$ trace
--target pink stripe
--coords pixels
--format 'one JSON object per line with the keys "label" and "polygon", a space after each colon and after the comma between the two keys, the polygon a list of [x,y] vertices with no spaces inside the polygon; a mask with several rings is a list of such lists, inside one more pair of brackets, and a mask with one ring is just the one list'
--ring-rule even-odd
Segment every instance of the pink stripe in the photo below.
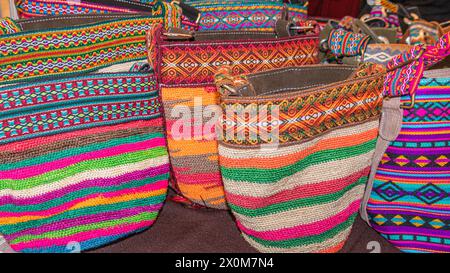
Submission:
{"label": "pink stripe", "polygon": [[[336,215],[326,219],[306,225],[302,225],[290,228],[281,229],[273,231],[265,231],[261,232],[248,229],[245,227],[238,221],[237,222],[238,227],[245,233],[252,236],[262,239],[272,241],[279,241],[299,238],[301,237],[312,236],[320,234],[325,232],[333,228],[341,223],[345,221],[353,214],[358,211],[360,204],[360,200],[356,200],[347,208]],[[276,218],[276,215],[273,216]]]}
{"label": "pink stripe", "polygon": [[36,143],[45,144],[78,137],[83,136],[121,130],[139,128],[149,127],[156,126],[162,126],[162,118],[158,118],[153,120],[147,121],[135,121],[127,123],[117,125],[109,126],[103,126],[90,129],[73,131],[75,132],[57,134],[52,136],[48,136],[21,141],[8,144],[0,145],[2,151],[16,151],[16,152],[34,148],[36,147]]}
{"label": "pink stripe", "polygon": [[155,220],[147,220],[141,222],[127,225],[123,225],[116,227],[83,232],[62,238],[54,239],[43,239],[20,243],[11,245],[15,251],[19,251],[23,249],[30,248],[43,248],[45,247],[66,245],[67,243],[72,241],[79,242],[87,241],[92,239],[101,237],[106,236],[112,236],[122,234],[126,234],[152,225]]}
{"label": "pink stripe", "polygon": [[60,169],[88,160],[104,158],[147,149],[165,145],[165,141],[164,138],[156,138],[148,140],[142,142],[125,144],[109,148],[103,150],[95,151],[72,157],[70,157],[51,162],[47,162],[43,164],[16,169],[5,171],[0,171],[0,175],[1,179],[23,179],[39,175],[59,169]]}
{"label": "pink stripe", "polygon": [[349,176],[344,178],[333,180],[324,181],[311,185],[303,185],[266,197],[256,197],[237,195],[227,192],[226,195],[228,202],[241,207],[252,209],[256,209],[268,206],[274,204],[302,198],[306,198],[316,196],[319,191],[322,196],[339,191],[352,184],[360,178],[367,175],[370,170],[370,166]]}
{"label": "pink stripe", "polygon": [[218,173],[205,173],[185,174],[181,174],[180,172],[180,168],[175,168],[174,166],[175,179],[178,183],[183,184],[199,184],[208,183],[221,184],[222,182],[221,174],[217,172]]}
{"label": "pink stripe", "polygon": [[162,180],[154,183],[137,188],[132,188],[114,192],[102,193],[97,193],[91,194],[82,198],[73,200],[56,207],[47,210],[30,212],[0,212],[0,218],[16,217],[33,216],[38,216],[49,217],[67,211],[74,206],[85,201],[99,197],[109,198],[128,195],[134,195],[140,193],[151,192],[167,188],[168,186],[168,180]]}

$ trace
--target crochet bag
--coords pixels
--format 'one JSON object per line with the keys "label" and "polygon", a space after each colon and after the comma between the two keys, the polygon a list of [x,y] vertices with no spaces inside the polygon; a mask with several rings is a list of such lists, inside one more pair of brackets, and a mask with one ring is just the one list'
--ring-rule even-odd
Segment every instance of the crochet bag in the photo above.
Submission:
{"label": "crochet bag", "polygon": [[168,3],[161,1],[155,0],[143,2],[130,0],[42,0],[16,0],[15,5],[19,18],[29,18],[47,16],[51,15],[53,16],[73,14],[100,14],[123,13],[137,13],[146,14],[160,20],[162,24],[164,21],[171,22],[181,19],[183,27],[187,29],[197,29],[199,25],[195,23],[198,19],[199,14],[197,10],[185,4],[176,2]]}
{"label": "crochet bag", "polygon": [[394,98],[385,102],[379,138],[370,177],[361,211],[362,217],[387,240],[404,252],[450,252],[450,231],[448,223],[450,218],[450,138],[448,129],[450,125],[450,70],[432,70],[424,73],[424,70],[450,54],[450,34],[445,34],[435,46],[416,46],[409,52],[393,59],[388,65],[389,73],[385,83],[385,92],[402,98]]}
{"label": "crochet bag", "polygon": [[221,105],[223,110],[222,137],[219,143],[220,166],[228,204],[236,218],[236,222],[245,239],[260,252],[335,252],[341,249],[349,235],[359,207],[367,180],[377,137],[382,99],[381,93],[384,79],[384,69],[378,65],[371,65],[355,73],[355,67],[343,65],[321,65],[277,69],[235,78],[228,76],[229,71],[221,72],[216,77],[218,87],[222,94]]}
{"label": "crochet bag", "polygon": [[[111,14],[107,15],[69,15],[20,20],[15,21],[8,18],[0,20],[0,85],[25,80],[33,80],[53,76],[64,76],[105,70],[108,67],[110,71],[119,72],[127,72],[136,61],[145,60],[146,56],[146,32],[152,25],[161,21],[161,19],[147,16],[139,16],[127,14]],[[165,22],[165,27],[175,26],[170,22]],[[175,25],[179,25],[179,21]]]}
{"label": "crochet bag", "polygon": [[146,73],[118,73],[64,78],[60,80],[42,81],[0,87],[0,126],[0,232],[15,251],[24,252],[70,252],[70,246],[77,245],[80,251],[98,247],[145,229],[153,224],[164,201],[168,185],[169,163],[163,129],[162,110],[155,77]]}
{"label": "crochet bag", "polygon": [[[76,25],[83,21],[96,20],[91,16],[63,16],[44,20],[18,21],[8,20],[8,31],[13,33],[0,35],[0,59],[2,75],[0,85],[0,232],[15,252],[62,252],[81,251],[95,248],[143,230],[153,224],[165,199],[170,168],[163,129],[162,108],[155,76],[147,72],[117,72],[145,66],[122,66],[121,62],[139,60],[145,52],[144,34],[154,19],[145,17],[125,17],[112,21],[109,16],[102,21],[84,26]],[[77,26],[60,29],[47,29],[52,24],[62,24],[71,23]],[[38,31],[29,28],[45,29]]]}
{"label": "crochet bag", "polygon": [[262,1],[253,0],[249,1],[235,0],[189,0],[184,2],[196,8],[200,12],[199,31],[218,30],[245,30],[272,31],[281,12],[286,6],[289,10],[289,16],[295,21],[300,21],[306,19],[307,13],[308,1],[293,1],[293,4],[284,4],[282,0]]}
{"label": "crochet bag", "polygon": [[161,92],[165,114],[169,152],[173,171],[171,185],[186,198],[197,204],[213,208],[226,209],[222,182],[218,162],[217,143],[214,125],[214,117],[219,116],[218,97],[214,83],[214,75],[219,67],[224,64],[235,64],[233,72],[237,74],[246,73],[296,65],[313,64],[318,62],[318,34],[289,36],[287,29],[289,25],[279,22],[279,39],[274,33],[249,31],[210,32],[184,33],[178,31],[166,32],[160,27],[155,27],[149,34],[149,60],[153,65],[160,81]]}

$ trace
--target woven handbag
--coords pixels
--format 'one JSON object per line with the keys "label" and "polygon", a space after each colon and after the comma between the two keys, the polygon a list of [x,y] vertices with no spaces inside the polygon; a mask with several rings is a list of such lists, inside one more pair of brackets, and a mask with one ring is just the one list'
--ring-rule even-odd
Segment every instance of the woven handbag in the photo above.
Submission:
{"label": "woven handbag", "polygon": [[231,31],[190,33],[177,31],[163,31],[162,27],[154,27],[149,34],[149,59],[156,71],[161,87],[161,92],[165,114],[168,143],[173,174],[172,186],[182,195],[196,204],[214,208],[226,209],[222,182],[218,163],[217,142],[213,120],[215,113],[219,116],[218,97],[214,83],[214,75],[220,66],[226,64],[235,64],[234,73],[238,74],[296,65],[313,64],[318,62],[318,34],[289,36],[287,25],[280,22],[278,26],[278,34],[266,32]]}
{"label": "woven handbag", "polygon": [[221,71],[215,78],[221,94],[221,105],[223,110],[222,131],[219,147],[220,163],[227,202],[245,239],[260,252],[335,252],[341,249],[348,237],[357,214],[369,173],[377,136],[382,99],[381,93],[385,74],[383,66],[374,64],[358,70],[348,65],[321,65],[285,68],[252,74],[242,77],[229,77],[230,70]]}
{"label": "woven handbag", "polygon": [[121,13],[146,14],[160,20],[160,22],[167,21],[180,20],[179,18],[181,15],[182,27],[188,29],[198,29],[197,21],[199,14],[197,10],[183,3],[173,2],[170,3],[156,0],[148,1],[126,0],[79,0],[75,1],[71,0],[16,0],[15,5],[19,18],[29,18],[47,16],[53,16],[73,14],[104,14]]}
{"label": "woven handbag", "polygon": [[404,252],[450,252],[450,139],[449,131],[450,123],[450,70],[425,70],[450,54],[450,34],[445,34],[435,46],[417,46],[407,53],[397,57],[388,64],[389,73],[385,85],[385,92],[401,98],[393,98],[385,102],[382,123],[371,173],[360,215],[387,240]]}
{"label": "woven handbag", "polygon": [[286,6],[289,10],[289,16],[295,21],[300,21],[306,19],[307,13],[308,1],[292,1],[292,4],[284,4],[282,0],[265,1],[249,0],[251,1],[233,0],[189,0],[184,2],[196,8],[200,12],[199,31],[232,30],[245,30],[272,31],[281,12]]}
{"label": "woven handbag", "polygon": [[[146,33],[152,25],[162,20],[149,16],[138,16],[131,14],[110,14],[108,15],[68,15],[18,20],[0,19],[0,85],[19,81],[58,76],[63,76],[107,70],[117,72],[127,72],[136,61],[146,60]],[[165,22],[165,27],[177,26],[180,22],[176,20],[172,22]]]}
{"label": "woven handbag", "polygon": [[[123,16],[119,19],[109,16],[73,15],[20,21],[5,19],[0,37],[0,66],[1,70],[0,91],[0,232],[14,251],[23,252],[77,252],[99,247],[147,228],[153,224],[164,202],[168,186],[169,166],[166,141],[163,130],[162,107],[155,75],[144,69],[145,65],[129,63],[145,58],[145,33],[155,18]],[[50,27],[60,25],[73,24],[62,29]],[[131,68],[139,72],[128,72]]]}

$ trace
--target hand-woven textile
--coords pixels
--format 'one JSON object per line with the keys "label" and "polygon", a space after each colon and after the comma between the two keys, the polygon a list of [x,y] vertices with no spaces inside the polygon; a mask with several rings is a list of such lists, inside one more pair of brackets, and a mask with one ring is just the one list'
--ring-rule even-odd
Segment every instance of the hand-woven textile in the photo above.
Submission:
{"label": "hand-woven textile", "polygon": [[81,251],[98,247],[145,229],[153,224],[165,199],[168,184],[169,164],[162,124],[162,109],[154,76],[140,73],[102,74],[6,86],[0,89],[0,232],[15,251],[24,252],[66,252]]}
{"label": "hand-woven textile", "polygon": [[232,29],[247,30],[272,31],[275,26],[276,18],[280,18],[283,8],[286,5],[289,11],[289,16],[294,20],[299,20],[306,19],[308,2],[297,4],[284,4],[282,0],[276,1],[252,1],[200,0],[184,1],[200,11],[199,31],[218,30],[234,30]]}
{"label": "hand-woven textile", "polygon": [[[450,252],[450,137],[449,133],[450,123],[450,77],[443,78],[421,78],[415,97],[415,103],[413,109],[404,109],[401,131],[396,140],[391,142],[383,157],[377,170],[367,209],[372,227],[401,250],[407,252]],[[409,98],[405,96],[402,101],[408,104]]]}
{"label": "hand-woven textile", "polygon": [[144,17],[134,17],[87,25],[38,31],[26,31],[0,36],[0,84],[22,81],[24,78],[33,79],[57,75],[67,75],[78,73],[90,72],[113,65],[132,61],[145,59],[146,54],[145,39],[146,32],[153,24],[161,22],[162,18]]}

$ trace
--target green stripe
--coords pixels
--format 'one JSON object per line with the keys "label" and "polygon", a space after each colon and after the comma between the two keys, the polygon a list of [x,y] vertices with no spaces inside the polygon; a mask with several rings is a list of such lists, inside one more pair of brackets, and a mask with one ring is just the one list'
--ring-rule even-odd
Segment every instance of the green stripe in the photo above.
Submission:
{"label": "green stripe", "polygon": [[354,183],[337,192],[329,194],[306,198],[302,198],[280,203],[275,204],[260,208],[254,209],[249,209],[238,206],[231,203],[228,203],[232,211],[248,217],[256,217],[268,215],[278,213],[285,211],[292,210],[303,207],[311,207],[316,206],[322,204],[333,202],[343,197],[347,192],[360,185],[364,185],[367,181],[369,177],[365,176],[360,178]]}
{"label": "green stripe", "polygon": [[85,216],[94,216],[97,214],[139,207],[149,206],[158,204],[163,203],[166,197],[166,193],[160,195],[147,198],[133,200],[125,202],[116,203],[107,205],[101,205],[92,207],[88,207],[65,212],[54,216],[36,220],[27,221],[22,223],[18,223],[7,225],[0,225],[0,233],[7,234],[13,234],[28,229],[36,228],[44,225],[57,222],[63,220],[74,219]]}
{"label": "green stripe", "polygon": [[260,183],[275,183],[284,178],[299,172],[311,166],[333,161],[346,159],[364,154],[374,149],[376,142],[376,138],[367,142],[356,146],[327,150],[323,150],[310,155],[295,163],[281,168],[267,169],[232,168],[221,167],[223,177],[230,180]]}
{"label": "green stripe", "polygon": [[101,222],[100,222],[77,226],[65,229],[53,231],[36,235],[27,235],[19,237],[11,241],[12,244],[16,244],[25,242],[30,241],[42,239],[53,239],[70,236],[78,233],[95,230],[108,228],[112,228],[120,225],[138,223],[147,220],[151,220],[155,219],[159,212],[144,212],[130,217],[128,217]]}
{"label": "green stripe", "polygon": [[0,164],[0,171],[10,170],[15,169],[37,165],[43,164],[48,162],[55,161],[60,159],[73,157],[94,151],[97,151],[121,145],[126,144],[141,142],[154,138],[159,138],[163,137],[163,133],[145,133],[147,134],[142,134],[112,139],[104,142],[99,142],[80,147],[57,151],[52,153],[30,158],[20,161],[12,163]]}
{"label": "green stripe", "polygon": [[334,237],[348,228],[352,226],[357,215],[357,213],[354,213],[345,221],[341,223],[335,227],[319,235],[303,237],[289,240],[279,241],[272,241],[264,240],[250,235],[246,235],[258,243],[266,247],[287,248],[292,248],[300,246],[306,246],[312,244],[316,244],[321,243]]}
{"label": "green stripe", "polygon": [[53,171],[34,177],[23,179],[8,179],[0,180],[0,190],[8,189],[15,190],[21,190],[30,189],[38,186],[52,183],[75,175],[81,173],[95,170],[111,168],[123,165],[140,162],[145,160],[162,156],[167,154],[165,147],[158,147],[147,150],[139,151],[130,153],[126,153],[116,156],[85,161],[75,164],[65,168]]}
{"label": "green stripe", "polygon": [[14,118],[26,115],[30,115],[44,112],[49,111],[53,111],[62,110],[66,108],[80,107],[98,104],[117,103],[126,103],[133,102],[139,100],[143,100],[154,99],[157,92],[153,91],[144,93],[123,95],[117,96],[99,96],[82,98],[78,98],[75,100],[67,100],[50,103],[34,105],[33,106],[16,108],[8,111],[4,111],[0,112],[0,118],[5,119],[10,118]]}
{"label": "green stripe", "polygon": [[[158,176],[147,178],[140,180],[136,180],[125,182],[123,184],[107,187],[101,187],[101,185],[94,187],[88,188],[84,188],[78,191],[71,192],[59,198],[52,199],[46,202],[36,204],[32,205],[27,205],[19,206],[15,204],[8,204],[0,206],[0,212],[16,213],[21,212],[29,212],[42,211],[50,209],[59,206],[77,199],[80,199],[89,195],[96,194],[117,192],[122,190],[140,187],[160,181],[168,179],[168,174],[163,174]],[[38,196],[32,199],[41,198]]]}

